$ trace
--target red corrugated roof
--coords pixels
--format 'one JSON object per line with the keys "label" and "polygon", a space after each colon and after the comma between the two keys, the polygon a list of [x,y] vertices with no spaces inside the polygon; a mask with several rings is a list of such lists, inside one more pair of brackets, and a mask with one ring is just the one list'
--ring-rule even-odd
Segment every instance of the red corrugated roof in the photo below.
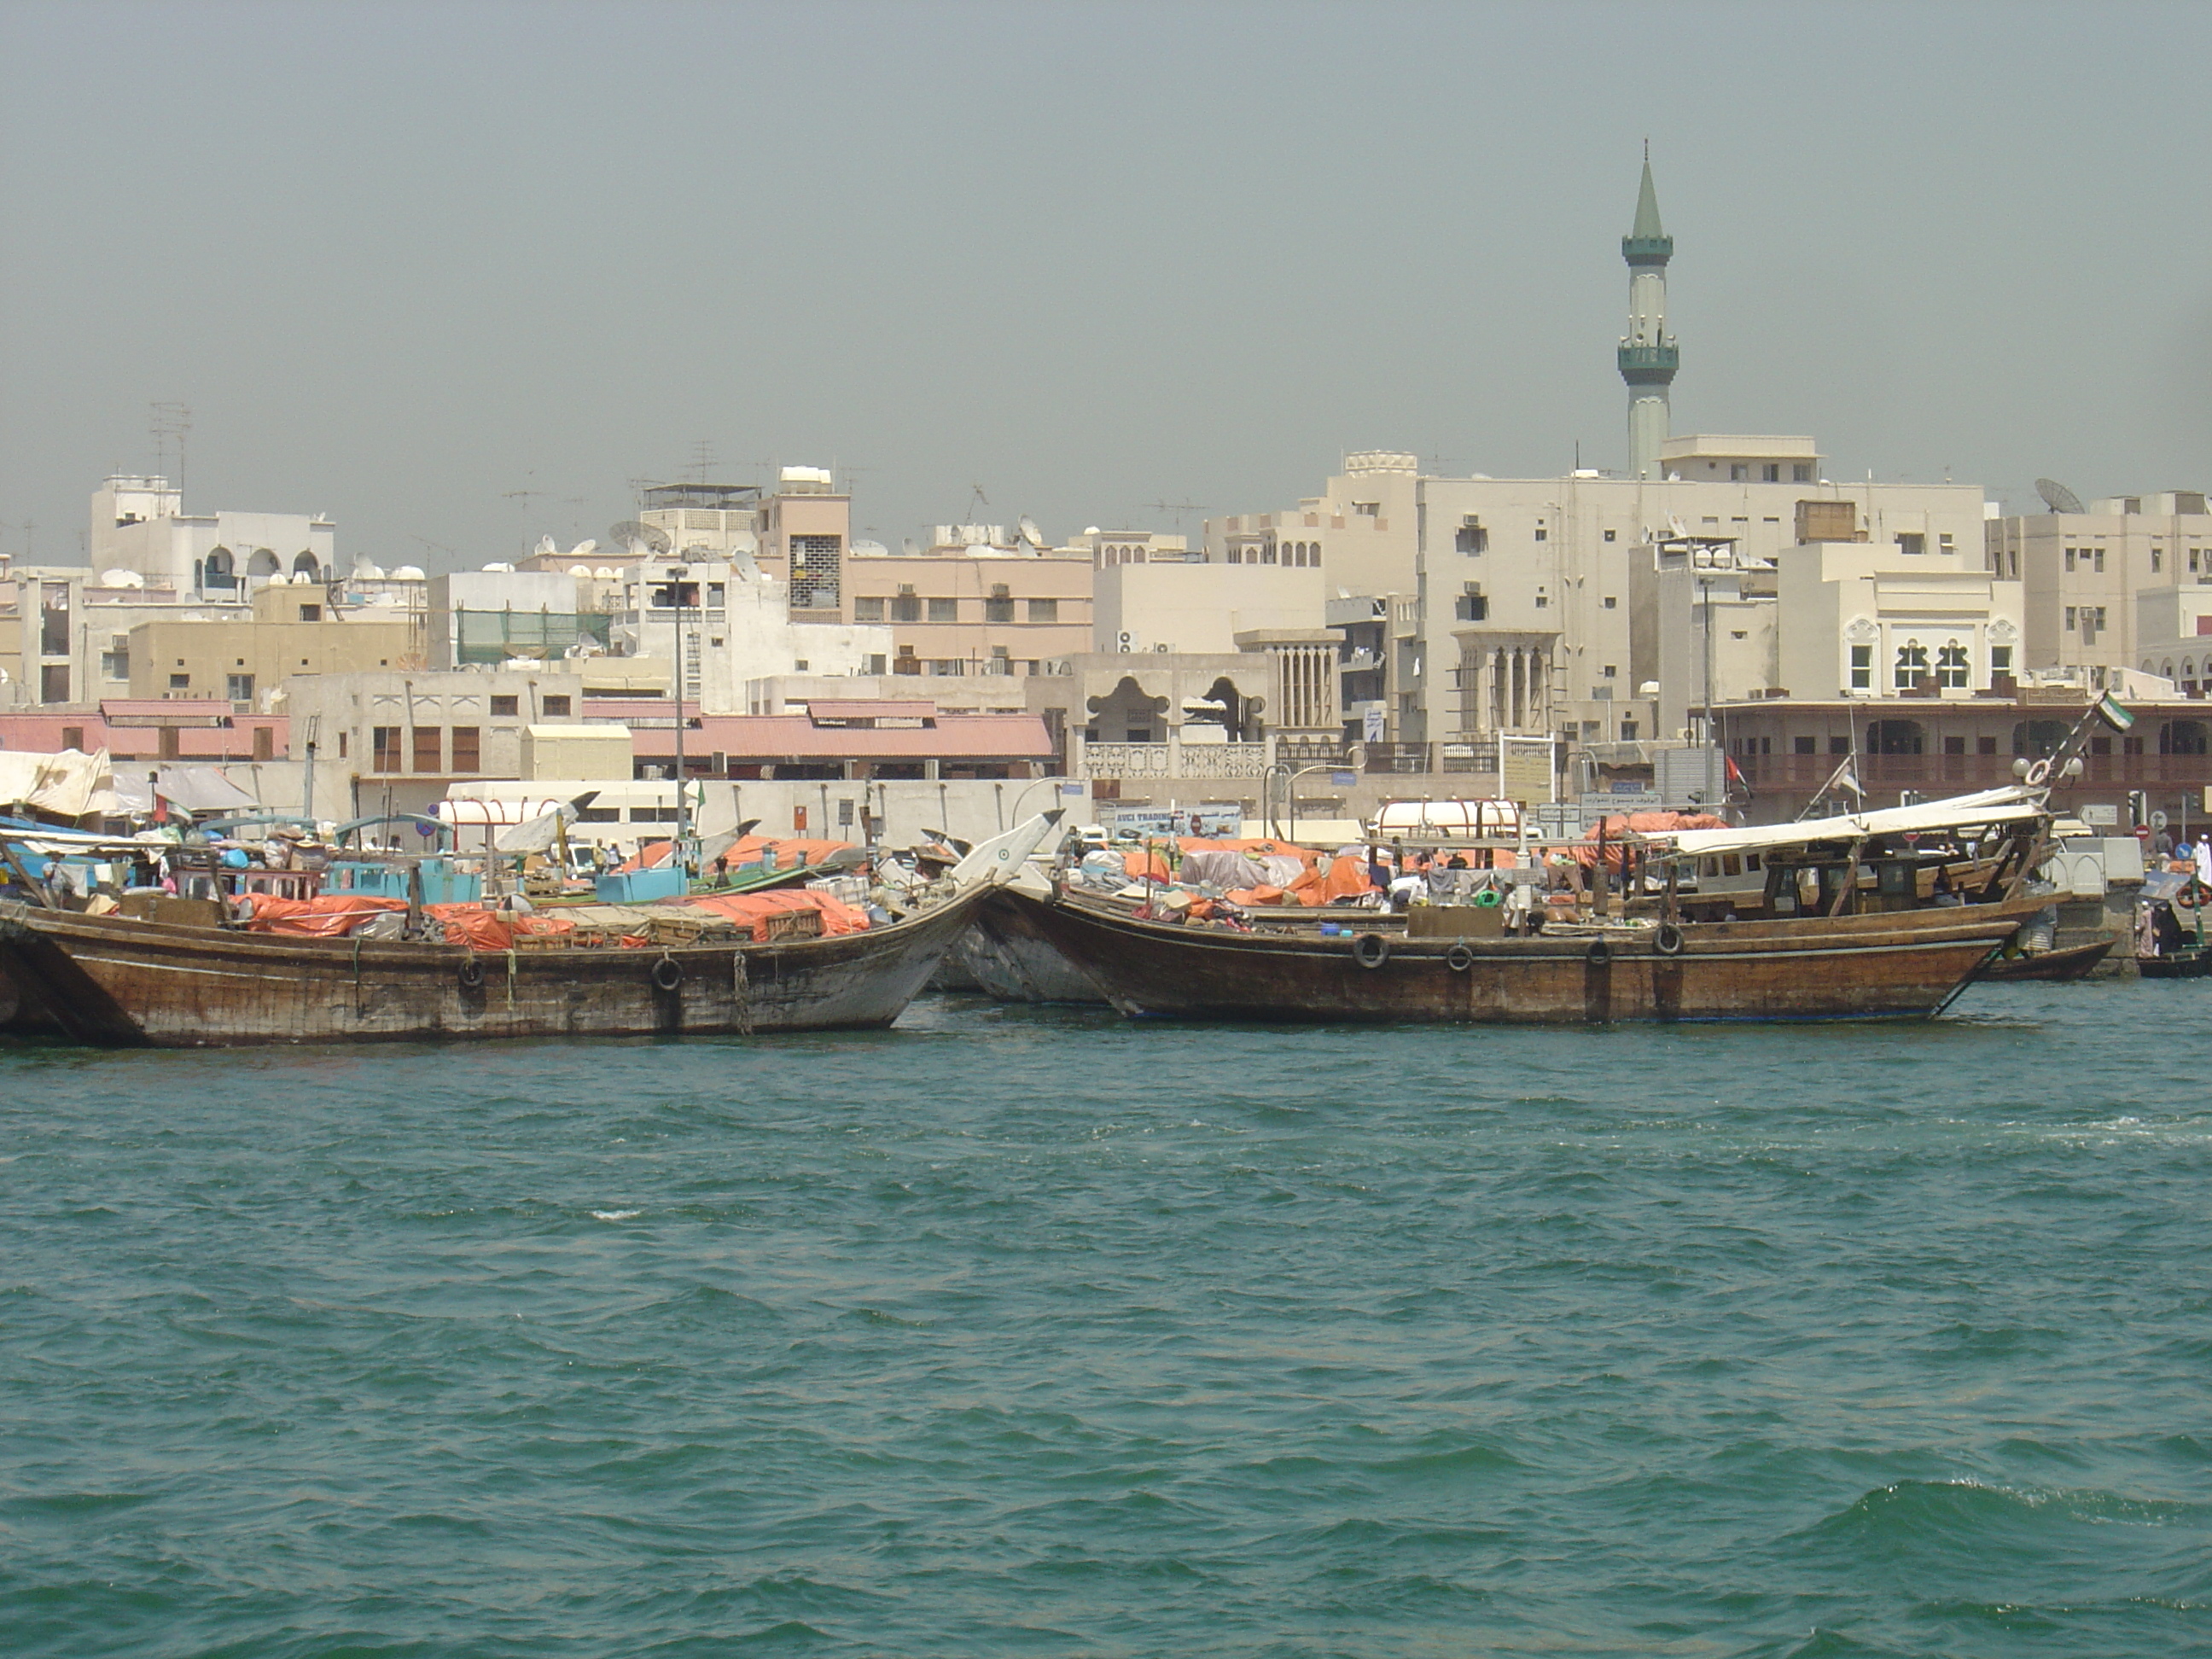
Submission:
{"label": "red corrugated roof", "polygon": [[[1052,753],[1051,741],[1042,717],[1025,715],[944,715],[931,727],[822,727],[806,715],[708,716],[685,738],[685,751],[694,757],[712,750],[731,757],[792,758],[945,757],[1044,758]],[[673,754],[673,731],[639,730],[633,732],[634,754],[641,758]]]}

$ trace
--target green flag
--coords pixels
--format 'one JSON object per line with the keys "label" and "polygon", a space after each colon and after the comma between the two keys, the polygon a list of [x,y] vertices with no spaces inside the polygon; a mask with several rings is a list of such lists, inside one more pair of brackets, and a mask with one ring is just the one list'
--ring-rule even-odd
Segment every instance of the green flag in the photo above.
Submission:
{"label": "green flag", "polygon": [[2135,724],[2135,716],[2122,706],[2109,691],[2101,696],[2096,707],[2096,711],[2100,719],[2115,732],[2124,733]]}

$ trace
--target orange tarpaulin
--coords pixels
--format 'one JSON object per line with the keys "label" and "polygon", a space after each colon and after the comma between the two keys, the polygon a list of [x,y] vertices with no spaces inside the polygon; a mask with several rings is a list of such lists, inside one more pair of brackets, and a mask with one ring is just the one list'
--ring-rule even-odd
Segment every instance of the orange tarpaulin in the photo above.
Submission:
{"label": "orange tarpaulin", "polygon": [[[793,836],[785,837],[750,836],[737,842],[720,856],[730,868],[762,862],[765,850],[774,848],[774,869],[789,870],[823,862],[831,854],[853,848],[851,842]],[[673,842],[659,841],[647,843],[619,866],[623,872],[654,868],[666,863],[672,853]]]}
{"label": "orange tarpaulin", "polygon": [[1151,880],[1160,883],[1170,882],[1172,877],[1166,857],[1158,852],[1147,852],[1141,849],[1124,853],[1125,867],[1130,881]]}
{"label": "orange tarpaulin", "polygon": [[1285,841],[1255,838],[1224,840],[1184,838],[1177,843],[1182,851],[1229,851],[1247,854],[1271,854],[1296,858],[1312,865],[1326,854]]}
{"label": "orange tarpaulin", "polygon": [[443,925],[447,944],[464,945],[478,951],[504,951],[511,949],[516,935],[550,935],[574,933],[576,925],[573,920],[535,913],[490,909],[479,903],[465,902],[426,906],[423,913]]}
{"label": "orange tarpaulin", "polygon": [[1607,816],[1586,833],[1583,842],[1571,849],[1577,862],[1587,867],[1595,865],[1597,852],[1597,842],[1601,830],[1606,847],[1606,863],[1608,870],[1620,869],[1622,859],[1619,838],[1626,832],[1644,835],[1687,830],[1728,828],[1727,821],[1711,813],[1658,811]]}
{"label": "orange tarpaulin", "polygon": [[404,900],[358,894],[331,894],[305,900],[254,895],[248,932],[325,938],[345,938],[354,927],[380,914],[407,909]]}
{"label": "orange tarpaulin", "polygon": [[755,941],[767,942],[767,918],[776,914],[812,909],[821,913],[823,935],[833,936],[866,931],[871,924],[866,912],[823,892],[803,889],[696,897],[671,908],[713,913],[750,929]]}

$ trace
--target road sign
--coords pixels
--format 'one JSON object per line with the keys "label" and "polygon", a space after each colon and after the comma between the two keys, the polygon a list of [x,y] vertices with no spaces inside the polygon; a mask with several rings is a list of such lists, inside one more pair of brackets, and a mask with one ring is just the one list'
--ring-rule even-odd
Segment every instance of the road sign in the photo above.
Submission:
{"label": "road sign", "polygon": [[2155,831],[2163,831],[2168,827],[2169,820],[2167,813],[2161,809],[2154,811],[2150,814],[2149,822],[2151,828]]}

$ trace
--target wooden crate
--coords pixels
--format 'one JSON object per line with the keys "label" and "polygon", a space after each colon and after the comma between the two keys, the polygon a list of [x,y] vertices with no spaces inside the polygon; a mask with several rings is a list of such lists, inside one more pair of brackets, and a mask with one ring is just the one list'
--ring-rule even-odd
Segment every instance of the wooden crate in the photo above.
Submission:
{"label": "wooden crate", "polygon": [[647,935],[653,943],[669,946],[732,941],[737,936],[738,929],[726,918],[709,915],[655,915],[647,923]]}
{"label": "wooden crate", "polygon": [[772,913],[764,919],[765,937],[768,942],[818,938],[823,935],[822,915],[818,910],[807,909],[786,912]]}

